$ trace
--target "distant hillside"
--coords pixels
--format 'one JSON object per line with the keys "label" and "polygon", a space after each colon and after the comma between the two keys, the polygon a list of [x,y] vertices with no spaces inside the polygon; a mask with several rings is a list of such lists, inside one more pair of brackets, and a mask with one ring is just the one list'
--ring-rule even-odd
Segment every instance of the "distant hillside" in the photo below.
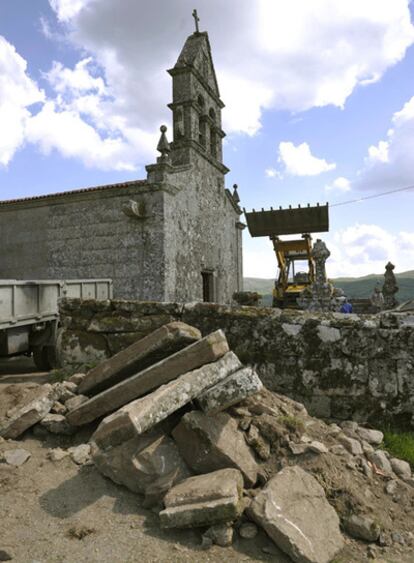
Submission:
{"label": "distant hillside", "polygon": [[[377,282],[382,286],[384,279],[383,275],[373,274],[358,278],[337,278],[331,280],[336,287],[342,288],[347,296],[351,298],[369,298]],[[263,304],[267,305],[271,303],[271,295],[274,284],[274,279],[250,278],[244,278],[244,291],[255,291],[263,295]],[[409,299],[414,299],[414,270],[396,274],[397,281],[399,288],[397,298],[399,302],[405,301]]]}

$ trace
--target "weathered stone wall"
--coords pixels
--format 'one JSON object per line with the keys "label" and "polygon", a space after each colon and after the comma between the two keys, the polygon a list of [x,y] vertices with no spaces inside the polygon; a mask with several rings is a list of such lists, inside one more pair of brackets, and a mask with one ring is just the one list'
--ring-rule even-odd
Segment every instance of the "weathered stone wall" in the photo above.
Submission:
{"label": "weathered stone wall", "polygon": [[[2,241],[0,267],[0,279],[55,279],[110,278],[114,281],[114,295],[118,298],[143,299],[164,299],[164,281],[163,192],[151,189],[143,182],[136,182],[124,187],[113,186],[107,189],[36,199],[0,205],[0,236]],[[144,218],[128,217],[122,210],[122,205],[132,199],[145,204]]]}
{"label": "weathered stone wall", "polygon": [[64,300],[61,304],[61,314],[64,327],[61,344],[64,358],[68,364],[94,363],[117,352],[139,338],[171,320],[180,319],[199,328],[204,335],[218,328],[224,329],[232,348],[244,363],[254,365],[262,380],[269,389],[281,392],[306,404],[312,414],[340,419],[369,420],[376,424],[389,419],[402,424],[409,423],[414,413],[414,314],[389,314],[360,317],[335,313],[321,314],[248,307],[229,307],[207,304],[146,303],[119,301],[92,301]]}

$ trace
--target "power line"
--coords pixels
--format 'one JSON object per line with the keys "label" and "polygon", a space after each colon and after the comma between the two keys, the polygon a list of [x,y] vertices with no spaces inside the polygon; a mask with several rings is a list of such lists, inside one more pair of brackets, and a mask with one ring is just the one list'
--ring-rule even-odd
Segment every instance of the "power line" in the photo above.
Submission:
{"label": "power line", "polygon": [[406,191],[409,190],[414,189],[414,185],[396,189],[368,196],[362,197],[360,198],[332,204],[328,207],[332,207],[345,205],[353,203],[357,203],[363,201],[380,197],[398,192]]}

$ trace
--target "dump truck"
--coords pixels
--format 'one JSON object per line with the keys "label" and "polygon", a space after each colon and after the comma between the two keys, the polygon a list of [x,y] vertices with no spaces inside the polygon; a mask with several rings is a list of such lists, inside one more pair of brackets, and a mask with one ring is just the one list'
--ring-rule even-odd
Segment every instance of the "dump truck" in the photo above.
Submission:
{"label": "dump truck", "polygon": [[[272,241],[279,271],[277,278],[274,285],[272,302],[274,307],[285,308],[298,308],[297,299],[303,290],[315,281],[315,267],[312,255],[312,238],[310,233],[329,231],[329,221],[328,204],[312,206],[308,204],[307,207],[302,207],[283,209],[283,208],[266,210],[248,212],[244,211],[249,232],[252,237],[258,237],[267,236]],[[281,235],[301,235],[300,239],[281,240]],[[297,267],[298,262],[307,269],[301,272]]]}
{"label": "dump truck", "polygon": [[32,355],[37,368],[46,371],[58,366],[59,362],[57,351],[57,344],[59,323],[58,306],[58,300],[63,297],[68,297],[86,299],[111,299],[113,295],[112,279],[83,279],[81,280],[39,280],[33,281],[11,280],[0,280],[0,357],[4,357],[20,355]]}

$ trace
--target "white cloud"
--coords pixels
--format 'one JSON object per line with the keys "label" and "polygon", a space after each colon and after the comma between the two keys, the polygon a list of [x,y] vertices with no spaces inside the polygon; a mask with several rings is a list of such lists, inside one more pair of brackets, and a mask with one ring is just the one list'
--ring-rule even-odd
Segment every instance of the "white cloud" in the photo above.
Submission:
{"label": "white cloud", "polygon": [[388,131],[386,140],[380,140],[377,145],[368,147],[368,155],[365,159],[364,165],[358,176],[355,186],[361,189],[376,189],[381,191],[385,189],[400,188],[414,184],[414,95],[401,109],[393,115],[391,127]]}
{"label": "white cloud", "polygon": [[[201,28],[209,30],[222,96],[227,106],[224,112],[224,125],[228,132],[255,134],[260,127],[263,110],[272,108],[299,111],[331,104],[341,108],[357,86],[379,80],[386,70],[403,58],[406,50],[414,41],[414,28],[410,21],[409,0],[347,0],[292,0],[288,2],[269,0],[210,0],[199,6]],[[194,6],[190,0],[175,2],[156,0],[146,4],[132,0],[117,2],[110,0],[50,0],[61,22],[66,22],[70,39],[95,58],[104,70],[105,79],[117,104],[119,110],[133,127],[154,128],[167,113],[161,110],[169,101],[170,81],[163,71],[174,64],[183,41],[192,29],[191,12]]]}
{"label": "white cloud", "polygon": [[29,141],[38,144],[44,154],[48,154],[54,149],[58,150],[64,157],[76,157],[83,161],[87,166],[94,166],[100,168],[111,168],[119,170],[132,169],[131,165],[121,159],[125,148],[121,139],[117,138],[110,138],[102,139],[93,128],[82,120],[77,113],[66,111],[57,111],[54,103],[49,100],[38,114],[30,119],[27,126],[27,137]]}
{"label": "white cloud", "polygon": [[266,177],[273,178],[280,178],[280,172],[274,168],[267,168],[265,171],[265,173]]}
{"label": "white cloud", "polygon": [[44,99],[44,94],[27,74],[27,63],[16,51],[14,47],[4,37],[0,36],[0,153],[0,165],[6,166],[11,160],[18,149],[23,145],[25,138],[25,126],[30,114],[29,107]]}
{"label": "white cloud", "polygon": [[50,4],[52,8],[56,13],[59,20],[63,22],[71,20],[73,18],[93,0],[49,0]]}
{"label": "white cloud", "polygon": [[[405,271],[413,269],[414,244],[414,232],[408,232],[392,233],[374,224],[355,224],[349,227],[335,232],[323,233],[319,236],[326,242],[331,254],[326,264],[327,274],[329,278],[344,277],[360,277],[374,273],[381,274],[385,272],[385,265],[389,260],[396,265],[396,271]],[[277,278],[277,265],[272,246],[269,240],[263,239],[251,239],[244,237],[244,277]]]}
{"label": "white cloud", "polygon": [[330,191],[335,191],[346,192],[351,190],[351,184],[350,182],[347,178],[343,177],[338,177],[330,184],[325,186],[325,190],[329,192]]}
{"label": "white cloud", "polygon": [[331,256],[327,263],[327,269],[329,277],[347,276],[358,277],[374,273],[384,273],[385,265],[389,260],[396,265],[397,272],[413,269],[414,241],[414,233],[403,232],[399,233],[392,233],[377,225],[371,224],[356,224],[333,234],[332,241],[328,245],[331,251]]}
{"label": "white cloud", "polygon": [[50,71],[44,74],[56,92],[63,94],[66,92],[72,93],[80,93],[93,90],[102,96],[105,92],[105,84],[101,77],[95,77],[89,72],[88,65],[92,63],[92,58],[88,57],[78,62],[73,69],[66,68],[60,63],[55,61]]}
{"label": "white cloud", "polygon": [[314,176],[335,169],[337,165],[334,163],[329,163],[325,160],[312,155],[309,145],[305,142],[296,146],[291,142],[281,142],[279,145],[279,152],[278,161],[283,164],[285,173],[297,176]]}

